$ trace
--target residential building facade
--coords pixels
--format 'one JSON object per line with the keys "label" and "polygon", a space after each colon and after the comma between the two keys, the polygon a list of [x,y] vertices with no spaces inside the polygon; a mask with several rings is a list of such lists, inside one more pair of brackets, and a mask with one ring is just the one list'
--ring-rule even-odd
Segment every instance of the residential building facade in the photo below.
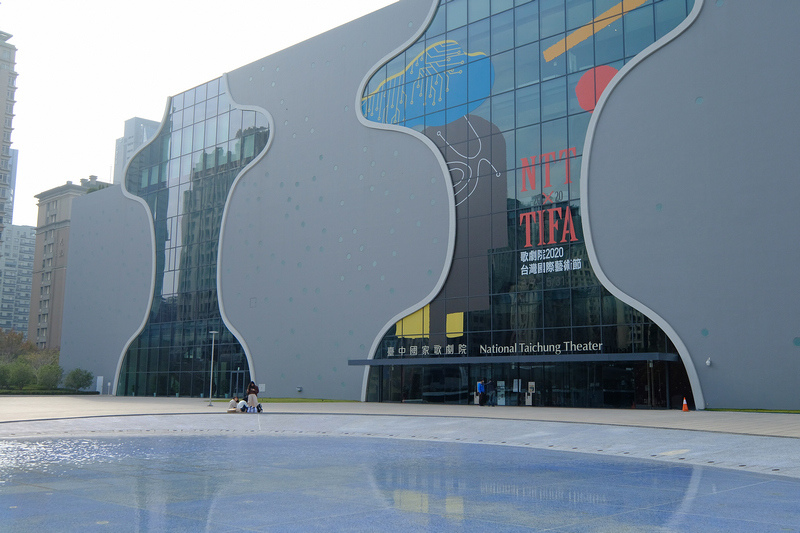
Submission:
{"label": "residential building facade", "polygon": [[11,330],[22,334],[27,339],[30,306],[35,244],[35,228],[30,226],[22,226],[12,225],[6,229],[6,237],[0,245],[0,298],[0,329]]}
{"label": "residential building facade", "polygon": [[58,349],[60,345],[67,263],[70,235],[70,223],[73,199],[109,185],[98,181],[96,175],[86,179],[81,179],[79,185],[69,181],[64,185],[42,192],[35,196],[38,200],[38,213],[33,262],[33,273],[28,324],[28,339],[42,349]]}
{"label": "residential building facade", "polygon": [[0,114],[2,118],[0,129],[2,136],[0,143],[0,243],[3,239],[3,230],[12,224],[14,181],[17,153],[11,149],[13,125],[17,72],[15,71],[16,47],[9,42],[12,35],[0,30]]}

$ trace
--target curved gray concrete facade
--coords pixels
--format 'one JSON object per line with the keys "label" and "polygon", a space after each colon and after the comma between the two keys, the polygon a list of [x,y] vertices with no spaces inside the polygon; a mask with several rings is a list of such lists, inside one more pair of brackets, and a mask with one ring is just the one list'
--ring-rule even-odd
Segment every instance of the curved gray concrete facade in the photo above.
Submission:
{"label": "curved gray concrete facade", "polygon": [[132,333],[140,329],[150,303],[152,294],[154,249],[152,227],[147,207],[138,199],[126,195],[121,186],[114,186],[74,199],[70,229],[71,245],[68,252],[68,268],[66,289],[60,364],[67,371],[77,368],[88,369],[115,387],[122,355]]}
{"label": "curved gray concrete facade", "polygon": [[694,13],[673,33],[628,64],[604,94],[592,119],[584,152],[583,171],[584,229],[593,266],[601,280],[615,295],[653,317],[665,331],[673,333],[690,377],[698,407],[800,408],[800,314],[795,267],[800,261],[800,248],[793,233],[800,223],[797,207],[800,193],[793,156],[800,141],[797,124],[800,120],[796,94],[800,73],[795,66],[799,39],[794,27],[799,12],[797,3],[790,0],[765,3],[697,0]]}
{"label": "curved gray concrete facade", "polygon": [[444,281],[450,265],[455,236],[455,210],[452,189],[444,161],[430,140],[410,130],[367,122],[362,118],[360,96],[371,73],[424,29],[436,3],[418,0],[397,4],[231,72],[226,77],[231,98],[236,104],[264,110],[270,117],[270,140],[264,155],[237,178],[229,197],[221,232],[217,274],[223,318],[244,344],[256,382],[269,383],[269,396],[296,396],[298,386],[307,397],[358,399],[366,371],[348,365],[348,359],[370,358],[383,333],[396,321],[432,299]]}

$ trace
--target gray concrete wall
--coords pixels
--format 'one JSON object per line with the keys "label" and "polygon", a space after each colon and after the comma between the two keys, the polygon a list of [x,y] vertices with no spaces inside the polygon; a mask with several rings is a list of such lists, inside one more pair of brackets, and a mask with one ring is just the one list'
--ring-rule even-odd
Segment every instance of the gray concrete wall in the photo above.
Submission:
{"label": "gray concrete wall", "polygon": [[672,42],[660,41],[624,69],[605,93],[592,120],[584,151],[583,222],[594,270],[613,293],[657,320],[679,346],[700,406],[800,409],[800,302],[796,270],[800,260],[800,247],[795,233],[800,223],[796,152],[800,142],[800,105],[796,102],[800,76],[796,56],[800,41],[795,27],[800,13],[797,1],[747,2],[697,0],[694,15],[681,26]]}
{"label": "gray concrete wall", "polygon": [[140,328],[148,309],[152,290],[153,256],[152,232],[146,206],[138,200],[124,195],[121,186],[114,186],[74,199],[70,231],[71,241],[68,253],[68,264],[61,344],[60,363],[66,372],[79,367],[104,377],[105,383],[115,383],[121,353],[134,332]]}
{"label": "gray concrete wall", "polygon": [[226,75],[230,94],[237,104],[261,109],[270,117],[271,139],[264,156],[237,178],[229,197],[222,228],[218,273],[221,306],[226,323],[245,344],[256,382],[266,383],[270,396],[296,396],[298,386],[306,397],[359,399],[365,369],[347,366],[348,359],[366,359],[389,326],[431,299],[443,283],[450,265],[454,240],[454,201],[444,161],[431,141],[412,131],[366,122],[361,116],[360,96],[371,72],[416,38],[433,12],[432,0],[407,0],[246,66]]}

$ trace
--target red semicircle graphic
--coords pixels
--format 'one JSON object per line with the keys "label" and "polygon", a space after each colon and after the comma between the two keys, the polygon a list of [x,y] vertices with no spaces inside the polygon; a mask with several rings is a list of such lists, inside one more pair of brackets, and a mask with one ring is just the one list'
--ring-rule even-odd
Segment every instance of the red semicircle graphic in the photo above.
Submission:
{"label": "red semicircle graphic", "polygon": [[576,95],[581,108],[587,111],[593,111],[600,96],[615,75],[619,71],[611,66],[603,65],[588,70],[579,80],[575,88]]}

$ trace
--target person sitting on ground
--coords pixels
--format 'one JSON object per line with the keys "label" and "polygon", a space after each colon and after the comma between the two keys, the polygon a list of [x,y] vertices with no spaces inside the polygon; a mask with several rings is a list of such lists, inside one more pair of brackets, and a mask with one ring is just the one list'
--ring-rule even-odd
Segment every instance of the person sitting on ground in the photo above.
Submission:
{"label": "person sitting on ground", "polygon": [[239,401],[238,396],[234,396],[229,403],[229,406],[227,411],[228,413],[232,413],[236,412],[238,405]]}
{"label": "person sitting on ground", "polygon": [[240,400],[237,406],[238,410],[243,413],[247,412],[248,408],[247,402],[244,400]]}

